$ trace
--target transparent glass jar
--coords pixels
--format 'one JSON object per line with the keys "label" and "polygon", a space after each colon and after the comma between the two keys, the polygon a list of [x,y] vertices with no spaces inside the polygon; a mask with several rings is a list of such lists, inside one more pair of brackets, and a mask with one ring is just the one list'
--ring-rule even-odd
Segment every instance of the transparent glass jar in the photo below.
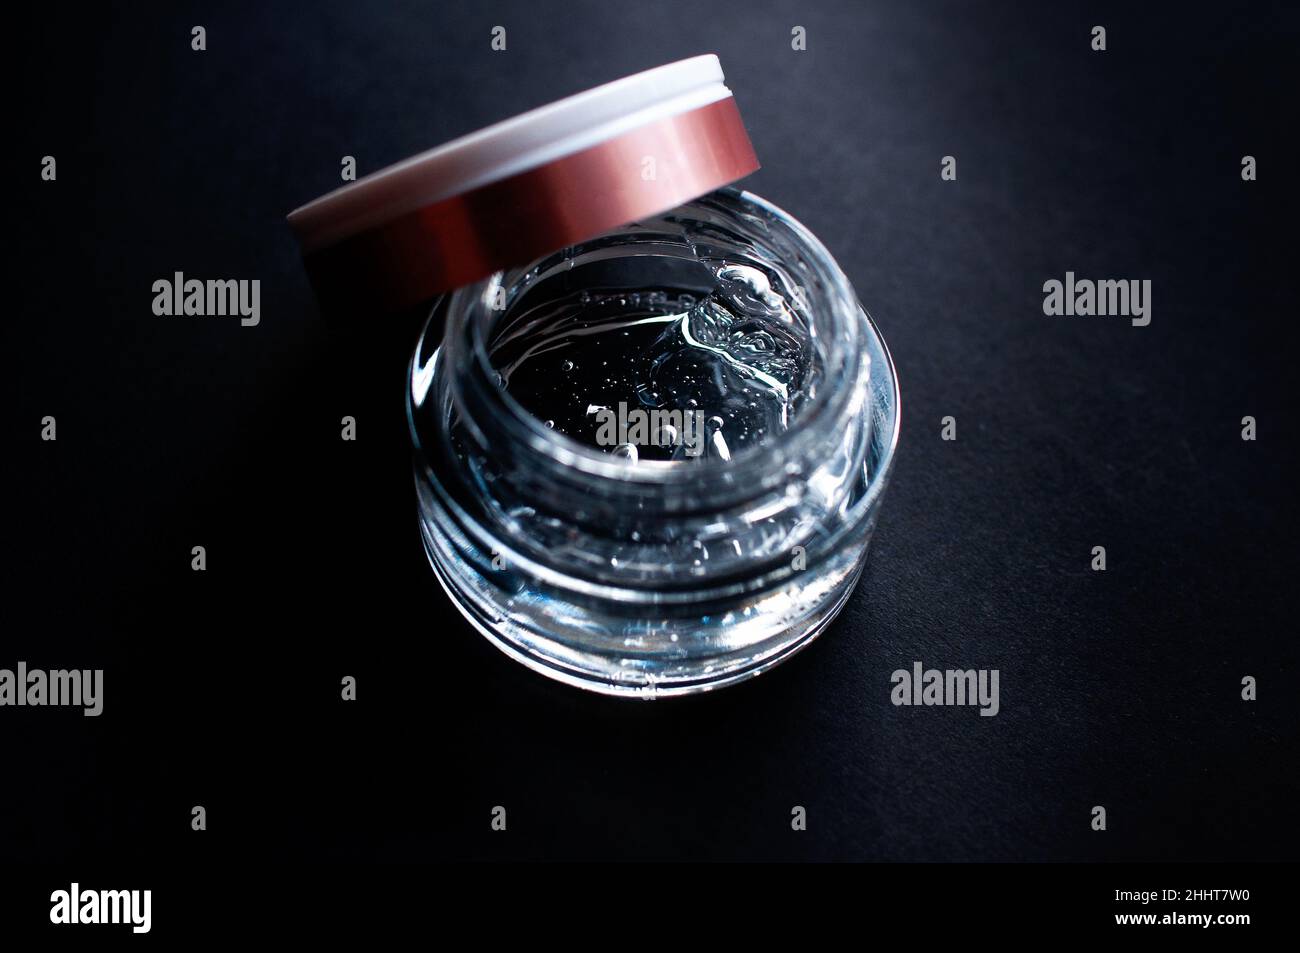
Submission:
{"label": "transparent glass jar", "polygon": [[[561,682],[614,695],[652,697],[710,690],[761,673],[807,644],[835,617],[860,576],[899,436],[899,394],[890,352],[840,269],[820,242],[792,217],[755,195],[728,188],[452,292],[437,301],[410,366],[408,401],[421,529],[430,562],[452,602],[477,629],[511,657]],[[634,459],[568,436],[525,407],[504,383],[501,354],[552,301],[611,302],[674,314],[706,299],[737,272],[750,277],[749,295],[780,303],[787,350],[800,364],[787,427],[732,449],[688,459]]]}

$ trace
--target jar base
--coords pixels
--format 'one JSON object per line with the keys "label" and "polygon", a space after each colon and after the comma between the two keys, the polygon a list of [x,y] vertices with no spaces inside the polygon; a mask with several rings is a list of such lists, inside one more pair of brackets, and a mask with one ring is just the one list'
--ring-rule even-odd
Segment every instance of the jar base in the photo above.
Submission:
{"label": "jar base", "polygon": [[449,539],[435,540],[427,524],[421,524],[425,553],[442,589],[463,617],[496,648],[515,661],[551,679],[570,686],[618,698],[649,700],[702,693],[744,682],[767,671],[804,649],[830,625],[852,594],[865,566],[866,542],[819,593],[815,604],[793,623],[738,651],[681,659],[649,658],[645,655],[598,650],[588,643],[580,648],[521,624],[501,606],[485,602],[473,579],[478,570],[457,554]]}

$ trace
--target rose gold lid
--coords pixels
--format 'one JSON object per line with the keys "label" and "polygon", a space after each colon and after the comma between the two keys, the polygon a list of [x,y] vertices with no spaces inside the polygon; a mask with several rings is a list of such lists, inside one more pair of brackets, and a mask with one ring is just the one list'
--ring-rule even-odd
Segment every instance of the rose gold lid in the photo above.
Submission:
{"label": "rose gold lid", "polygon": [[758,163],[716,55],[709,54],[658,67],[547,105],[407,159],[318,198],[289,214],[288,220],[299,241],[310,278],[323,305],[331,308],[394,311],[636,220],[671,209],[756,171]]}

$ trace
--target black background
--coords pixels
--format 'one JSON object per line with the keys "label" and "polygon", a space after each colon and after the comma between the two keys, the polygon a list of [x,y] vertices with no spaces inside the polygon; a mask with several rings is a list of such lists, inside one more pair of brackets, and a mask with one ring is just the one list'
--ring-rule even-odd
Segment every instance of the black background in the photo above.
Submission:
{"label": "black background", "polygon": [[[5,415],[4,470],[17,480],[5,522],[0,666],[105,668],[105,714],[31,708],[1,710],[0,856],[24,860],[489,859],[1252,860],[1297,857],[1294,418],[1294,156],[1282,144],[1295,119],[1297,20],[1282,7],[1022,4],[490,3],[171,4],[91,13],[50,3],[29,7],[9,32],[11,290],[3,349],[18,378]],[[454,613],[425,562],[417,530],[401,385],[419,318],[322,322],[283,219],[289,209],[339,184],[340,157],[354,155],[362,174],[500,118],[616,77],[700,52],[718,52],[764,168],[745,185],[801,218],[834,253],[893,348],[903,393],[902,443],[863,582],[838,621],[814,646],[757,681],[707,697],[651,704],[611,701],[554,685],[500,656]],[[1001,713],[891,706],[889,673],[912,664],[1001,670]],[[1154,320],[1043,316],[1042,282],[1070,270],[1082,277],[1151,279]],[[153,316],[151,282],[180,270],[190,277],[261,279],[263,320]],[[507,806],[508,832],[489,830],[491,806]],[[358,442],[340,441],[341,416],[358,418]],[[1109,571],[1089,571],[1092,546],[1107,547]],[[58,442],[40,441],[40,417],[57,417]],[[42,155],[58,158],[57,182],[39,180]],[[808,831],[790,831],[791,806],[808,808]],[[1108,27],[1108,51],[1090,50],[1092,25]],[[957,157],[958,181],[940,181],[941,156]],[[1258,702],[1240,700],[1242,676],[1258,678]],[[358,701],[340,701],[342,676],[358,678]],[[1240,180],[1244,154],[1258,158],[1259,181]],[[207,547],[208,571],[189,570],[193,545]],[[207,27],[207,52],[190,50],[192,25]],[[794,24],[807,27],[808,51],[790,51]],[[207,807],[208,831],[189,829],[194,804]],[[942,416],[957,418],[958,441],[940,441]],[[508,27],[508,51],[488,48],[496,24]],[[1246,414],[1258,418],[1259,440],[1239,439]],[[1089,828],[1096,804],[1108,808],[1108,831]]]}

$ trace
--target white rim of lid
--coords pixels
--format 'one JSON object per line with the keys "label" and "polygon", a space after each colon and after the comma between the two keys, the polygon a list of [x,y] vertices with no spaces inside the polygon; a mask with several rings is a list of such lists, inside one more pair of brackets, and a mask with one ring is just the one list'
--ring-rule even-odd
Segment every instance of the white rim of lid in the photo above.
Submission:
{"label": "white rim of lid", "polygon": [[521,173],[609,140],[643,125],[731,97],[717,55],[704,54],[634,74],[510,118],[379,170],[316,199],[290,213],[288,220],[305,252],[330,245],[396,217],[469,190]]}

